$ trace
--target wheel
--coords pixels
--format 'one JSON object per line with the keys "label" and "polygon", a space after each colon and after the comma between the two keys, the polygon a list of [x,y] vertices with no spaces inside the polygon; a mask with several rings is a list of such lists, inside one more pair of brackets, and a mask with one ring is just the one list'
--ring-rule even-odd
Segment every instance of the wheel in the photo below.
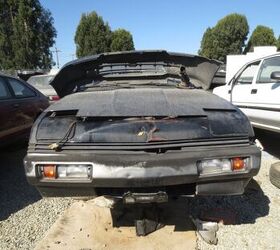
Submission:
{"label": "wheel", "polygon": [[279,188],[280,188],[280,162],[277,162],[273,164],[272,163],[269,174],[270,180],[271,183],[275,186]]}

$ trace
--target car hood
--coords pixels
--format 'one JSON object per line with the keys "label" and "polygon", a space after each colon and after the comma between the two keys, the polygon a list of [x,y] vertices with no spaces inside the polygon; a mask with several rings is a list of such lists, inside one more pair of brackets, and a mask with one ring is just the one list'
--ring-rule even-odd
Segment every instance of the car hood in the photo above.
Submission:
{"label": "car hood", "polygon": [[151,116],[155,117],[178,116],[204,116],[206,110],[232,111],[236,111],[237,108],[223,99],[207,91],[196,89],[159,88],[137,88],[133,89],[121,89],[102,91],[96,91],[75,93],[67,96],[49,107],[47,111],[58,111],[75,110],[77,111],[76,116],[81,117],[144,117]]}
{"label": "car hood", "polygon": [[[127,79],[141,80],[148,76],[147,73],[153,65],[155,71],[152,77],[153,79],[162,78],[170,76],[170,68],[176,69],[182,66],[185,68],[191,82],[196,86],[205,89],[209,89],[213,78],[218,69],[221,64],[221,62],[194,55],[175,53],[164,51],[129,51],[127,52],[117,52],[100,54],[79,59],[69,62],[60,70],[50,84],[53,86],[59,96],[62,97],[71,93],[82,85],[100,80],[111,76],[111,80],[116,80],[113,76],[118,78],[121,76],[122,80]],[[138,73],[131,77],[131,71],[133,70]],[[162,72],[157,71],[160,68]]]}
{"label": "car hood", "polygon": [[106,91],[97,91],[77,93],[67,96],[50,106],[46,111],[45,115],[39,125],[37,135],[37,140],[58,140],[64,137],[67,131],[72,131],[73,124],[75,124],[75,135],[71,140],[73,142],[116,143],[141,143],[164,140],[188,140],[219,137],[253,136],[253,132],[247,117],[237,108],[228,102],[207,91],[195,89],[145,88],[138,88],[134,89],[121,89]]}

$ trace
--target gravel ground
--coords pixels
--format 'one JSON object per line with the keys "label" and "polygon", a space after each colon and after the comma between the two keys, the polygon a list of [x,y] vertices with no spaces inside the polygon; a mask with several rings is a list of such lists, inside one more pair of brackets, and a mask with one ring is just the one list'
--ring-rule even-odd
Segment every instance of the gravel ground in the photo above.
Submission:
{"label": "gravel ground", "polygon": [[[198,198],[192,198],[188,201],[192,216],[198,216],[201,211],[210,208],[229,208],[237,212],[237,223],[233,225],[221,225],[218,234],[218,246],[207,245],[199,236],[196,244],[198,249],[280,249],[280,190],[270,184],[268,174],[271,163],[278,160],[267,153],[263,153],[262,167],[260,173],[251,184],[244,195],[240,197]],[[0,155],[1,164],[0,185],[0,249],[33,249],[36,243],[41,240],[46,232],[52,225],[63,211],[71,205],[74,201],[70,199],[42,199],[38,192],[26,182],[24,174],[22,160],[26,152],[25,148],[18,148],[13,151],[1,152]],[[279,153],[277,144],[271,152],[275,152]]]}
{"label": "gravel ground", "polygon": [[52,199],[42,199],[39,193],[27,183],[24,174],[22,160],[26,152],[26,149],[17,149],[14,151],[1,152],[0,157],[1,163],[0,186],[0,249],[6,250],[11,249],[33,249],[37,241],[41,240],[45,233],[52,225],[63,211],[70,206],[73,201],[70,199],[62,199],[58,198]]}

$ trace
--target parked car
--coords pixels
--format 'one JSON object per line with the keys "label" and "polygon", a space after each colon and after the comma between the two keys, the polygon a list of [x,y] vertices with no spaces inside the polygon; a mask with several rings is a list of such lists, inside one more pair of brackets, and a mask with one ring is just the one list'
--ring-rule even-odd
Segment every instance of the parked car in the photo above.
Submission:
{"label": "parked car", "polygon": [[280,133],[280,53],[256,60],[248,63],[240,69],[240,70],[227,85],[215,88],[213,93],[215,94],[229,101],[230,101],[242,110],[249,118],[253,126],[259,128]]}
{"label": "parked car", "polygon": [[135,51],[103,54],[76,60],[65,65],[56,76],[51,84],[62,99],[50,106],[36,121],[33,127],[27,156],[25,158],[25,171],[29,183],[37,187],[43,196],[93,196],[106,195],[123,198],[125,203],[144,202],[160,202],[167,201],[169,195],[227,195],[242,194],[249,180],[258,173],[260,166],[260,151],[254,143],[254,132],[247,117],[235,106],[205,90],[210,88],[211,82],[221,63],[197,56],[159,51]]}
{"label": "parked car", "polygon": [[36,69],[32,70],[28,70],[24,69],[26,70],[17,70],[17,74],[18,78],[23,79],[21,80],[27,81],[30,77],[38,75],[44,75],[46,72],[43,70]]}
{"label": "parked car", "polygon": [[51,80],[53,79],[55,75],[48,75],[44,74],[46,75],[39,75],[31,76],[28,80],[27,82],[31,85],[37,89],[42,93],[49,98],[50,102],[56,101],[59,100],[59,97],[54,89],[50,84]]}
{"label": "parked car", "polygon": [[219,68],[216,72],[212,80],[211,85],[211,89],[213,89],[219,86],[225,85],[226,83],[226,66],[225,64],[221,64]]}
{"label": "parked car", "polygon": [[0,74],[0,141],[0,145],[2,146],[13,141],[13,140],[17,140],[23,137],[28,137],[32,125],[34,121],[40,113],[50,105],[46,97],[34,88],[25,82],[16,78],[6,75]]}

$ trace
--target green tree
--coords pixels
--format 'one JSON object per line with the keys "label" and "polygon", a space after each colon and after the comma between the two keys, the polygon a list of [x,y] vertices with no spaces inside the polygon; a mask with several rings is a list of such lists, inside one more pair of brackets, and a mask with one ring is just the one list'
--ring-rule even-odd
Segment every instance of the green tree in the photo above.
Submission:
{"label": "green tree", "polygon": [[8,69],[13,68],[13,52],[11,40],[11,37],[13,33],[13,28],[11,24],[10,7],[8,3],[8,1],[2,0],[0,0],[0,69]]}
{"label": "green tree", "polygon": [[53,19],[50,12],[42,7],[42,6],[38,0],[0,0],[0,67],[4,69],[41,68],[50,68],[52,64],[52,55],[50,49],[54,43],[54,39],[56,36],[56,32],[53,26]]}
{"label": "green tree", "polygon": [[111,37],[111,31],[109,25],[102,20],[104,19],[95,12],[93,12],[86,14],[82,14],[82,16],[76,31],[75,37],[76,49],[76,54],[78,58],[81,57],[110,51]]}
{"label": "green tree", "polygon": [[112,32],[112,39],[110,47],[111,52],[112,51],[125,51],[134,50],[134,46],[132,34],[124,29],[118,29]]}
{"label": "green tree", "polygon": [[198,54],[205,57],[212,58],[213,44],[214,39],[213,38],[213,29],[212,29],[208,27],[203,35],[201,43],[201,46],[198,52]]}
{"label": "green tree", "polygon": [[200,55],[223,61],[225,61],[228,54],[241,54],[246,41],[249,30],[248,22],[244,15],[236,14],[230,14],[219,20],[217,24],[212,28],[208,28],[205,32],[202,39],[200,48],[199,53]]}
{"label": "green tree", "polygon": [[256,46],[275,46],[277,45],[277,41],[275,37],[274,33],[272,29],[268,27],[260,25],[258,25],[252,33],[252,34],[250,38],[244,51],[245,53],[249,51],[253,51],[253,47]]}

